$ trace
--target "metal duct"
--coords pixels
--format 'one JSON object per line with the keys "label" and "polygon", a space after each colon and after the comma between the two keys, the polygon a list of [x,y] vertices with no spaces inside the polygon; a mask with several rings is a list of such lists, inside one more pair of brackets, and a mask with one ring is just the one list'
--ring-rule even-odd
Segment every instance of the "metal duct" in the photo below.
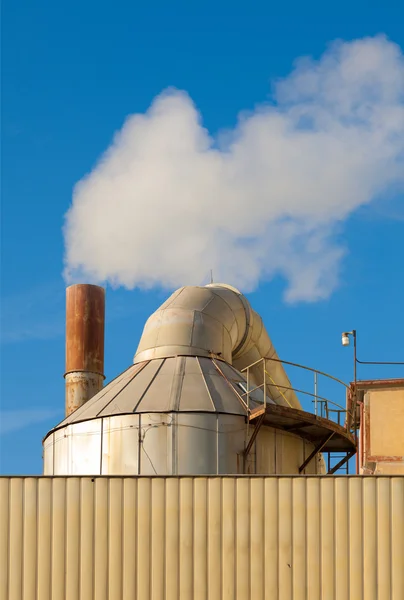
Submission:
{"label": "metal duct", "polygon": [[[261,318],[251,307],[248,301],[236,288],[223,284],[211,284],[204,287],[189,286],[178,289],[147,321],[134,359],[134,363],[159,358],[182,355],[195,356],[218,357],[233,365],[236,369],[241,370],[261,359],[265,360],[267,394],[278,404],[298,408],[302,408],[294,391],[290,389],[291,384],[281,363],[269,359],[279,359],[266,331]],[[264,385],[264,370],[262,362],[249,369],[255,385]]]}
{"label": "metal duct", "polygon": [[71,285],[66,290],[66,371],[65,375],[66,401],[66,417],[86,402],[102,389],[104,377],[104,333],[105,311],[105,291],[102,287],[86,284]]}

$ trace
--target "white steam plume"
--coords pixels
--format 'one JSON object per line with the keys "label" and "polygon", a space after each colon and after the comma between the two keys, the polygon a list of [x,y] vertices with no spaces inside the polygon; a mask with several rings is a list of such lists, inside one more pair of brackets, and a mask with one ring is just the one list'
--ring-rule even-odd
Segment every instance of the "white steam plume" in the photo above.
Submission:
{"label": "white steam plume", "polygon": [[335,234],[341,223],[356,209],[404,182],[404,58],[398,46],[380,36],[350,42],[333,44],[317,63],[309,59],[299,60],[290,76],[275,85],[274,100],[241,117],[234,130],[212,138],[202,125],[199,113],[186,93],[171,89],[157,97],[146,114],[130,116],[94,170],[76,185],[72,205],[66,217],[65,233],[66,253],[66,278],[71,281],[80,276],[95,282],[108,281],[113,285],[174,287],[187,284],[199,284],[212,267],[216,278],[251,291],[260,280],[280,274],[288,281],[286,299],[311,301],[327,297],[338,284],[339,265],[344,252]]}

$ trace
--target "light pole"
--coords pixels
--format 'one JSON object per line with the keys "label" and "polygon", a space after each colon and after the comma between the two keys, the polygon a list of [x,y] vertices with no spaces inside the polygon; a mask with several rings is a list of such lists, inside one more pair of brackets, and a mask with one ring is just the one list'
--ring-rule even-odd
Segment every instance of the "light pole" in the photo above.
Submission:
{"label": "light pole", "polygon": [[[354,430],[355,442],[357,446],[357,428],[356,424],[357,410],[357,364],[368,365],[404,365],[404,362],[380,361],[362,361],[357,358],[357,335],[356,330],[345,332],[343,332],[341,341],[343,346],[350,346],[350,337],[353,337],[354,353],[354,390],[352,404],[352,418]],[[358,453],[357,451],[357,473],[359,468]],[[360,416],[359,421],[359,427],[362,427],[361,418]]]}
{"label": "light pole", "polygon": [[353,331],[343,332],[341,340],[343,346],[350,346],[350,337],[354,338],[353,339],[354,353],[354,390],[352,404],[352,419],[354,431],[354,435],[356,451],[356,466],[357,474],[359,469],[358,456],[358,447],[357,449],[358,441],[356,419],[357,407],[356,409],[357,399],[357,339],[356,330],[351,330]]}
{"label": "light pole", "polygon": [[357,371],[357,337],[356,330],[352,330],[352,331],[342,333],[342,345],[345,346],[349,346],[350,344],[350,336],[352,336],[354,344],[354,382],[355,396],[356,394]]}

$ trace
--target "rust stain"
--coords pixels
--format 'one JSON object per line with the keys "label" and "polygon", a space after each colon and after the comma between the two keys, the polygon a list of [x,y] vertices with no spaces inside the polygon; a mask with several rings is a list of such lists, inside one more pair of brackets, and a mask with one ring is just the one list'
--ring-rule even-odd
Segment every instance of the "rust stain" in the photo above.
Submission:
{"label": "rust stain", "polygon": [[363,465],[366,467],[369,461],[370,441],[370,411],[368,405],[364,405],[364,440],[363,461]]}
{"label": "rust stain", "polygon": [[87,371],[103,375],[104,367],[105,290],[101,287],[87,284],[77,284],[66,289],[66,373],[77,371]]}
{"label": "rust stain", "polygon": [[404,458],[403,456],[377,456],[369,455],[368,458],[369,462],[403,462]]}
{"label": "rust stain", "polygon": [[68,416],[101,390],[103,385],[103,376],[97,374],[81,372],[76,372],[65,375],[65,400],[66,416]]}
{"label": "rust stain", "polygon": [[359,425],[360,429],[360,464],[360,468],[362,468],[364,464],[364,410],[364,406],[363,402],[360,402],[360,421]]}
{"label": "rust stain", "polygon": [[[369,380],[360,380],[356,382],[357,390],[366,390],[372,387],[381,387],[400,386],[404,386],[404,378],[395,378],[391,379]],[[352,389],[356,386],[355,385],[352,381],[350,385]]]}
{"label": "rust stain", "polygon": [[103,387],[104,371],[104,339],[105,317],[105,290],[101,287],[88,284],[78,284],[66,288],[66,353],[65,376],[65,402],[66,416],[69,415],[97,393]]}

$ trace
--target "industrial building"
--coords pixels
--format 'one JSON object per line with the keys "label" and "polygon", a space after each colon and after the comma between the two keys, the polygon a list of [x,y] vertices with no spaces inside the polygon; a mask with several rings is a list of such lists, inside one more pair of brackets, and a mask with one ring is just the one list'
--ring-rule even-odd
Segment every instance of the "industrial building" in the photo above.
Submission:
{"label": "industrial building", "polygon": [[[97,286],[78,284],[66,289],[66,419],[49,431],[43,441],[44,474],[40,477],[0,477],[0,600],[202,599],[403,600],[404,592],[404,379],[354,382],[344,387],[346,405],[337,409],[325,398],[309,393],[324,409],[313,414],[302,409],[297,391],[286,373],[287,362],[278,357],[260,316],[238,290],[225,284],[180,288],[148,319],[131,366],[104,386],[104,330],[105,290]],[[356,473],[340,475],[340,470],[356,455]]]}

